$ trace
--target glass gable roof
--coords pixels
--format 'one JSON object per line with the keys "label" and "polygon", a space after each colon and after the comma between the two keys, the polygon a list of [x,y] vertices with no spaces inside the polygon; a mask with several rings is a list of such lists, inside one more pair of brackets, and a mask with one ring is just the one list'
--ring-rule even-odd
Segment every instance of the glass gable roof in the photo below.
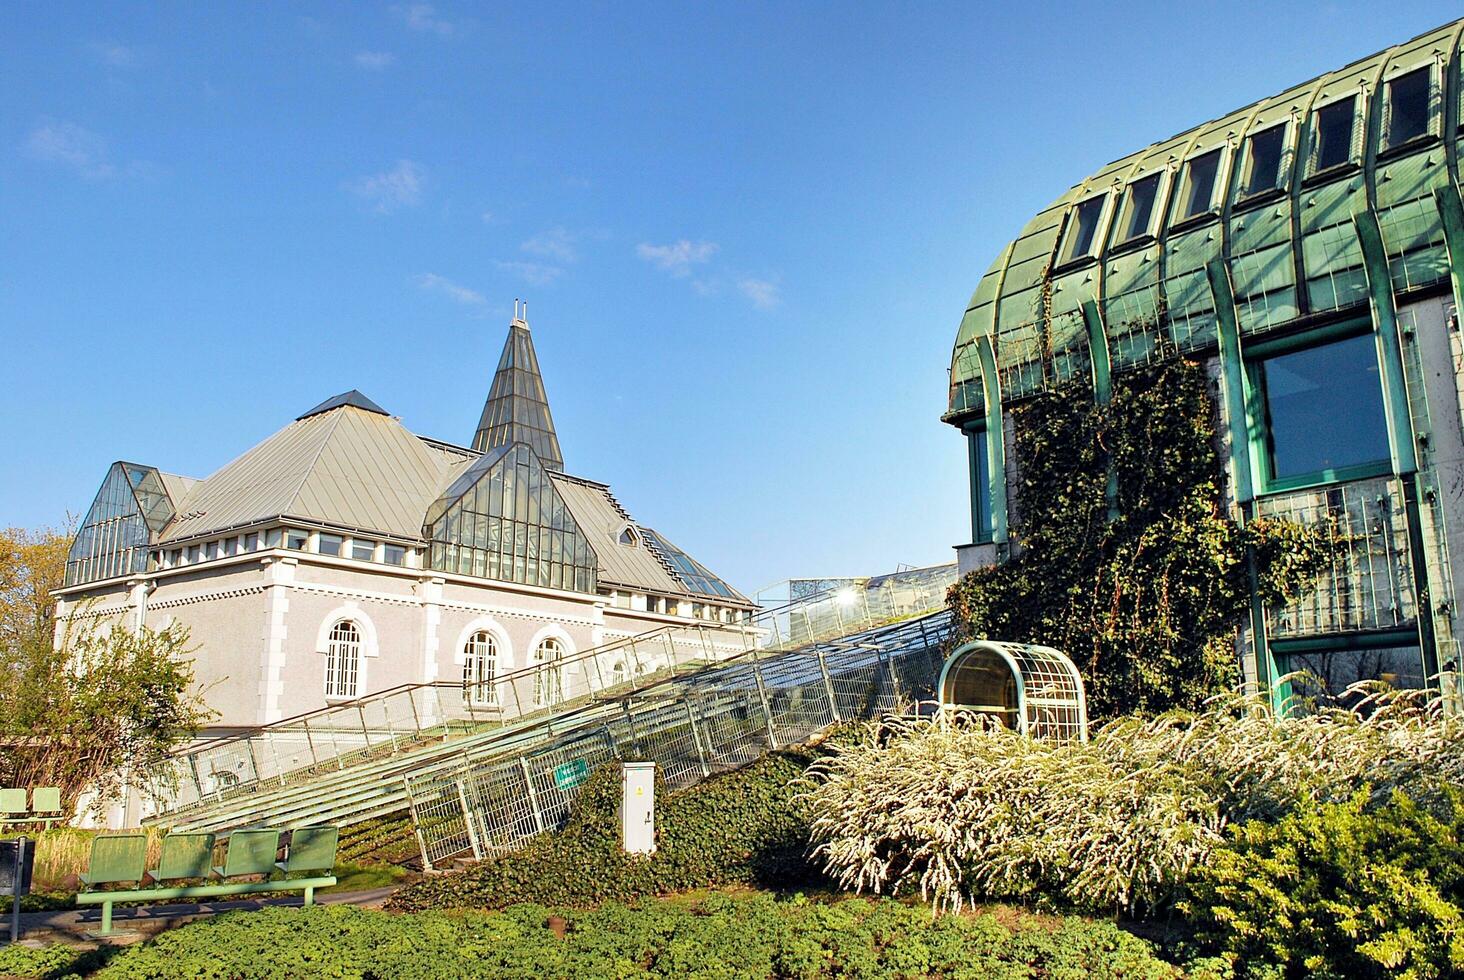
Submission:
{"label": "glass gable roof", "polygon": [[723,581],[694,559],[648,527],[638,525],[646,543],[671,565],[676,575],[690,591],[703,595],[737,601],[738,597]]}
{"label": "glass gable roof", "polygon": [[428,565],[434,569],[502,581],[591,593],[596,589],[597,556],[578,526],[539,459],[528,445],[517,443],[491,451],[473,463],[430,508],[423,536],[429,540]]}
{"label": "glass gable roof", "polygon": [[156,468],[118,461],[111,467],[72,544],[66,566],[65,585],[69,586],[141,572],[147,569],[148,547],[153,535],[162,530],[174,517],[174,508]]}

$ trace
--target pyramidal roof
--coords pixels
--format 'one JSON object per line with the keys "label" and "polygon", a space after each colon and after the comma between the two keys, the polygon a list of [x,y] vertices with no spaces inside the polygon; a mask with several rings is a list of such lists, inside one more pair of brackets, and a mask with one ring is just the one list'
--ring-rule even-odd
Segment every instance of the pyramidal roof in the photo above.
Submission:
{"label": "pyramidal roof", "polygon": [[547,469],[563,472],[564,462],[554,426],[527,321],[516,310],[472,444],[473,449],[483,453],[521,441],[531,447]]}
{"label": "pyramidal roof", "polygon": [[423,514],[436,497],[451,461],[373,405],[366,408],[348,402],[306,414],[260,443],[211,476],[192,485],[178,511],[180,516],[164,531],[163,540],[173,540],[280,516],[287,516],[415,538],[420,535]]}
{"label": "pyramidal roof", "polygon": [[389,414],[357,389],[353,389],[347,392],[329,398],[301,415],[297,417],[297,421],[341,407],[348,406],[354,407],[385,416]]}

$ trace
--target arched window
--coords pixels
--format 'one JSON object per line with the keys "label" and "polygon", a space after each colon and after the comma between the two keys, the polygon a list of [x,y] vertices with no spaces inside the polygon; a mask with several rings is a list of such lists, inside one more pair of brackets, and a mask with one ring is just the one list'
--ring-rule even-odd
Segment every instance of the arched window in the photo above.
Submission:
{"label": "arched window", "polygon": [[629,679],[629,675],[625,659],[618,659],[611,665],[610,676],[611,687],[616,686],[626,683]]}
{"label": "arched window", "polygon": [[470,636],[464,647],[463,682],[466,698],[471,705],[492,705],[497,703],[496,690],[494,682],[497,654],[496,641],[487,630],[478,630]]}
{"label": "arched window", "polygon": [[325,695],[329,698],[355,698],[358,693],[358,681],[361,652],[361,639],[360,632],[351,620],[342,620],[333,626],[329,635],[326,653],[325,680]]}
{"label": "arched window", "polygon": [[543,707],[555,705],[563,701],[563,671],[562,662],[565,654],[562,642],[553,636],[542,640],[534,650],[533,661],[538,668],[535,673],[534,690],[534,699],[536,706]]}

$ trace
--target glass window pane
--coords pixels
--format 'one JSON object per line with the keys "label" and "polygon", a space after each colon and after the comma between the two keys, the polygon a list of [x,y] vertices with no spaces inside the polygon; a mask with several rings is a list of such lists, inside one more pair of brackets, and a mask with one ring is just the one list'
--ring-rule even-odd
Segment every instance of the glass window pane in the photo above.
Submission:
{"label": "glass window pane", "polygon": [[1316,151],[1314,171],[1320,172],[1348,162],[1352,153],[1353,131],[1355,120],[1355,97],[1319,109],[1315,117],[1315,139]]}
{"label": "glass window pane", "polygon": [[1258,365],[1265,406],[1272,479],[1283,479],[1390,459],[1375,341],[1371,333],[1266,359]]}
{"label": "glass window pane", "polygon": [[1429,67],[1424,67],[1394,79],[1387,83],[1387,106],[1389,115],[1388,146],[1396,146],[1428,133],[1430,121],[1429,103],[1431,75]]}
{"label": "glass window pane", "polygon": [[358,560],[369,561],[373,559],[375,551],[375,542],[367,539],[354,538],[352,541],[352,557]]}
{"label": "glass window pane", "polygon": [[988,435],[985,429],[967,433],[970,458],[970,468],[973,532],[973,542],[985,542],[992,539],[990,488],[988,457]]}
{"label": "glass window pane", "polygon": [[1180,221],[1203,213],[1211,209],[1221,155],[1221,151],[1217,149],[1190,160],[1186,167],[1184,208],[1180,216]]}
{"label": "glass window pane", "polygon": [[318,537],[318,554],[333,556],[340,556],[344,541],[342,537],[338,535],[321,533]]}
{"label": "glass window pane", "polygon": [[1243,192],[1246,196],[1262,193],[1277,188],[1281,183],[1280,169],[1282,155],[1284,150],[1285,124],[1281,124],[1251,136],[1248,141],[1247,163],[1248,173]]}
{"label": "glass window pane", "polygon": [[286,532],[286,548],[293,550],[304,550],[308,542],[308,533],[302,530],[291,529]]}
{"label": "glass window pane", "polygon": [[1086,200],[1077,206],[1068,228],[1067,243],[1062,253],[1064,262],[1088,256],[1092,251],[1104,201],[1104,195]]}
{"label": "glass window pane", "polygon": [[1121,241],[1126,241],[1149,233],[1160,176],[1156,173],[1129,185],[1126,194],[1124,228]]}

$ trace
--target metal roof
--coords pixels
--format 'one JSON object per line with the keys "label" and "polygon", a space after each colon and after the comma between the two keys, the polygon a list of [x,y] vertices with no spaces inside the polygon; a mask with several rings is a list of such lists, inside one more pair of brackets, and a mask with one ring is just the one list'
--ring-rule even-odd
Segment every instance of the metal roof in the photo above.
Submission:
{"label": "metal roof", "polygon": [[560,473],[551,473],[551,478],[581,531],[587,537],[599,560],[598,577],[602,585],[620,585],[661,594],[691,595],[643,544],[628,546],[619,542],[620,533],[633,522],[605,485]]}
{"label": "metal roof", "polygon": [[423,515],[436,497],[450,459],[409,432],[396,419],[350,404],[296,420],[194,487],[179,507],[180,515],[163,534],[165,542],[281,516],[292,517],[413,538],[420,538]]}

